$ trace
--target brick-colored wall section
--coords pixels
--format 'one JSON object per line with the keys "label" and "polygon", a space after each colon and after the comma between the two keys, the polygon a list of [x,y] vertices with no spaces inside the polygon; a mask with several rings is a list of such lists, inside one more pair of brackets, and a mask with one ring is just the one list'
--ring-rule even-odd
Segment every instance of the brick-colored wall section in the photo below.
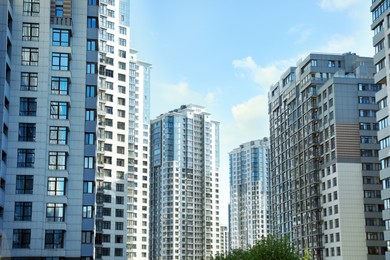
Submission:
{"label": "brick-colored wall section", "polygon": [[335,126],[337,155],[338,157],[351,158],[360,158],[360,132],[358,124],[336,124]]}

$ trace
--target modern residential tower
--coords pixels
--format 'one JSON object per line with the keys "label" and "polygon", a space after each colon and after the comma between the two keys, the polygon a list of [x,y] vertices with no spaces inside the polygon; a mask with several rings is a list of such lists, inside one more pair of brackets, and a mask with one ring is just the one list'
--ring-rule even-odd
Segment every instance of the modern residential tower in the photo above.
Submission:
{"label": "modern residential tower", "polygon": [[269,95],[269,101],[271,152],[270,172],[271,176],[271,209],[272,229],[274,233],[289,234],[292,240],[301,252],[308,248],[315,259],[384,259],[386,247],[383,234],[384,226],[381,216],[383,204],[380,198],[381,185],[379,179],[378,143],[376,133],[378,127],[375,116],[378,109],[375,98],[375,93],[380,90],[380,85],[374,84],[373,75],[375,69],[371,58],[360,57],[350,52],[342,55],[326,54],[311,54],[282,75],[280,81],[272,86]]}
{"label": "modern residential tower", "polygon": [[60,0],[1,0],[0,5],[0,121],[2,129],[0,140],[2,159],[0,166],[0,254],[4,259],[23,257],[32,259],[147,259],[148,166],[149,76],[150,64],[139,62],[129,46],[129,0],[94,0],[82,1]]}
{"label": "modern residential tower", "polygon": [[[372,2],[371,8],[372,16],[372,23],[371,28],[374,34],[373,39],[373,44],[375,48],[374,62],[376,69],[376,73],[374,77],[375,83],[381,86],[381,90],[376,93],[376,100],[379,106],[379,110],[376,117],[379,124],[378,139],[380,143],[379,159],[381,163],[380,179],[383,185],[383,190],[381,194],[384,204],[384,209],[382,214],[386,229],[384,232],[384,237],[386,241],[388,249],[390,248],[390,147],[390,136],[389,119],[390,111],[388,105],[388,97],[390,93],[389,82],[389,75],[390,71],[389,64],[389,48],[390,40],[389,36],[390,30],[390,1],[386,0],[377,0]],[[386,259],[390,259],[390,250],[387,250],[386,255]]]}
{"label": "modern residential tower", "polygon": [[268,191],[269,171],[269,142],[267,138],[244,143],[229,153],[230,177],[230,200],[229,221],[230,241],[231,249],[247,249],[256,244],[256,242],[267,235],[269,227],[269,195]]}
{"label": "modern residential tower", "polygon": [[184,105],[179,108],[163,114],[151,121],[151,140],[150,209],[152,213],[150,217],[150,259],[207,259],[219,253],[219,238],[220,234],[219,225],[219,123],[212,120],[211,116],[203,107],[195,105]]}

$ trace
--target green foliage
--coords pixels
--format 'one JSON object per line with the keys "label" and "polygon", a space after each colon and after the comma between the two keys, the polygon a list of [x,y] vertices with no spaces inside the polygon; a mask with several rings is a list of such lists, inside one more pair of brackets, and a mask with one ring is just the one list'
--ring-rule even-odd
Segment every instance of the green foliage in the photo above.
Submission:
{"label": "green foliage", "polygon": [[240,249],[231,251],[227,256],[216,256],[215,260],[270,260],[300,260],[298,253],[290,243],[288,237],[269,236],[266,238],[264,238],[258,241],[256,245],[247,250],[242,250]]}
{"label": "green foliage", "polygon": [[305,253],[302,259],[303,260],[312,260],[312,257],[307,247],[305,250]]}

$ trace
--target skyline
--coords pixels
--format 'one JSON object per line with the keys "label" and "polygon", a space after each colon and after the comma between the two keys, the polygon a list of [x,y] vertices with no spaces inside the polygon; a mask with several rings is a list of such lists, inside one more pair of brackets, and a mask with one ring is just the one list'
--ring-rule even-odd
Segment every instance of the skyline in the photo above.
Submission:
{"label": "skyline", "polygon": [[220,134],[221,140],[220,194],[225,200],[220,201],[221,224],[227,224],[227,207],[229,195],[229,178],[228,153],[242,143],[269,136],[269,124],[267,103],[269,87],[278,81],[281,74],[289,67],[293,66],[310,53],[338,53],[353,52],[359,55],[372,57],[374,50],[372,44],[370,1],[352,0],[345,1],[329,0],[315,1],[303,0],[299,5],[284,0],[282,7],[280,3],[248,1],[237,6],[233,1],[216,2],[196,1],[187,2],[173,1],[161,3],[134,0],[131,4],[131,47],[140,51],[140,58],[149,61],[153,66],[151,80],[151,119],[160,114],[189,103],[205,106],[214,119],[221,122]]}

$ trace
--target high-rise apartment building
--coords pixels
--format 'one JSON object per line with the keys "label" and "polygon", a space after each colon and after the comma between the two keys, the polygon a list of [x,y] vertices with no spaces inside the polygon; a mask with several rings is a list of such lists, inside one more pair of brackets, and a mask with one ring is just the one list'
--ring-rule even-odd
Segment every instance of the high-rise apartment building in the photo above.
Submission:
{"label": "high-rise apartment building", "polygon": [[224,256],[228,255],[229,249],[229,231],[228,226],[224,225],[221,225],[220,228],[220,247],[219,254]]}
{"label": "high-rise apartment building", "polygon": [[355,54],[347,53],[342,55],[320,54],[311,54],[282,75],[280,81],[273,85],[269,93],[269,103],[271,151],[270,171],[271,185],[271,215],[273,233],[289,235],[302,254],[307,247],[315,259],[384,259],[386,246],[383,240],[384,225],[380,215],[384,205],[380,198],[381,185],[379,179],[378,143],[376,133],[378,126],[375,116],[378,109],[375,98],[375,92],[380,91],[380,85],[374,84],[373,75],[375,69],[371,58],[360,57]]}
{"label": "high-rise apartment building", "polygon": [[219,253],[219,238],[220,234],[219,225],[219,123],[212,120],[211,116],[203,107],[195,105],[184,105],[179,108],[161,115],[151,121],[151,162],[150,185],[150,227],[150,259],[207,259]]}
{"label": "high-rise apartment building", "polygon": [[5,258],[22,257],[41,259],[148,259],[147,218],[148,198],[147,183],[148,167],[149,75],[150,65],[137,61],[136,52],[129,49],[129,0],[94,0],[82,1],[60,0],[5,0],[0,2],[0,65],[0,110],[2,160],[0,164],[0,255]]}
{"label": "high-rise apartment building", "polygon": [[229,153],[230,191],[229,229],[231,241],[230,240],[231,249],[247,249],[255,245],[258,240],[267,236],[269,225],[269,207],[268,203],[269,199],[268,187],[269,173],[269,142],[266,137],[262,140],[256,140],[242,144]]}
{"label": "high-rise apartment building", "polygon": [[[386,229],[384,232],[384,237],[388,248],[389,250],[390,243],[390,147],[390,136],[389,119],[390,111],[387,105],[388,101],[388,97],[390,93],[388,76],[390,72],[389,65],[389,46],[390,40],[389,36],[390,28],[390,2],[387,0],[373,0],[371,5],[372,19],[372,23],[371,27],[374,33],[373,40],[373,44],[375,48],[375,54],[373,58],[376,69],[376,73],[374,77],[375,83],[381,86],[381,90],[376,93],[376,100],[379,106],[379,110],[376,116],[379,124],[378,139],[380,143],[379,159],[381,163],[380,178],[383,185],[383,190],[381,194],[384,204],[384,208],[382,214]],[[386,255],[386,259],[390,259],[390,251],[387,250]]]}

